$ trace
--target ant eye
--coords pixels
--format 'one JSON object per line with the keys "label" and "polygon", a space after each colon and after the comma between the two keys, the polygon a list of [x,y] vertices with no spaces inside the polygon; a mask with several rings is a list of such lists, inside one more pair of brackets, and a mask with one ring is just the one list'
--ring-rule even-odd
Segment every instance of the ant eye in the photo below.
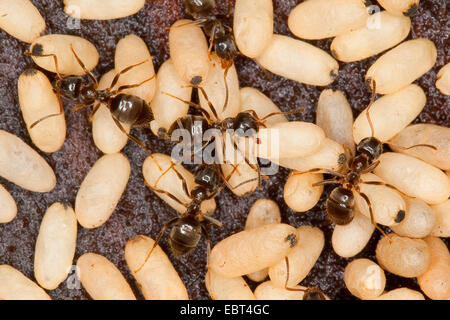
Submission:
{"label": "ant eye", "polygon": [[341,155],[340,153],[338,160],[338,164],[341,165],[345,163],[347,159],[346,155],[342,153]]}

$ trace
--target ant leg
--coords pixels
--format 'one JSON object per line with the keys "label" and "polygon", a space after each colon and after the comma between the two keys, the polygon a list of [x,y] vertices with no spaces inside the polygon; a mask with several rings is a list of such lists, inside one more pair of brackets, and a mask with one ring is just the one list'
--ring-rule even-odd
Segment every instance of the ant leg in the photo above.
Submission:
{"label": "ant leg", "polygon": [[31,129],[36,126],[36,125],[42,121],[47,119],[51,117],[60,116],[58,115],[64,114],[64,110],[61,98],[59,91],[56,94],[58,99],[59,105],[60,108],[59,113],[53,114],[48,115],[38,120],[31,124],[30,129]]}
{"label": "ant leg", "polygon": [[153,191],[157,193],[160,193],[166,195],[179,204],[185,207],[186,207],[186,204],[183,203],[177,198],[172,194],[171,193],[164,190],[158,189],[152,186],[145,181],[144,180],[144,184]]}
{"label": "ant leg", "polygon": [[258,175],[258,184],[257,188],[259,189],[261,186],[261,171],[259,165],[256,160],[256,165],[251,164],[249,160],[247,159],[246,155],[242,153],[242,152],[238,147],[235,140],[233,140],[234,147],[243,157],[245,161],[253,170],[257,171]]}
{"label": "ant leg", "polygon": [[371,79],[368,80],[371,81],[372,87],[371,85],[371,90],[372,90],[370,103],[366,109],[366,116],[368,120],[371,130],[372,137],[374,137],[374,129],[373,124],[371,120],[369,112],[370,108],[373,104],[375,100],[376,94],[376,84],[375,80]]}
{"label": "ant leg", "polygon": [[232,65],[232,60],[231,63],[229,61],[224,71],[224,82],[226,94],[224,104],[222,110],[223,113],[227,107],[229,99],[229,89],[227,81],[227,75],[229,70]]}
{"label": "ant leg", "polygon": [[175,218],[171,220],[163,226],[156,239],[155,242],[147,256],[143,264],[137,269],[133,272],[135,273],[139,272],[142,269],[149,259],[153,251],[156,247],[161,239],[163,234],[165,230],[173,225],[178,219],[179,218]]}
{"label": "ant leg", "polygon": [[157,186],[161,178],[169,171],[174,167],[175,163],[171,162],[171,164],[158,178],[155,183],[155,187]]}
{"label": "ant leg", "polygon": [[57,56],[54,54],[42,54],[40,55],[34,54],[31,52],[24,52],[24,55],[32,56],[37,57],[53,57],[54,62],[55,66],[55,70],[58,78],[60,79],[58,80],[62,80],[63,78],[59,71],[57,59]]}
{"label": "ant leg", "polygon": [[211,240],[207,231],[205,227],[202,224],[201,229],[202,227],[202,232],[205,237],[207,245],[207,261],[206,266],[208,270],[209,268],[209,259],[211,251]]}
{"label": "ant leg", "polygon": [[219,227],[223,227],[223,225],[220,221],[216,219],[211,217],[211,216],[201,214],[202,217],[210,222],[215,225]]}
{"label": "ant leg", "polygon": [[191,199],[193,198],[191,194],[187,185],[186,179],[182,176],[180,172],[174,167],[172,167],[176,174],[179,179],[181,180],[183,189],[186,195]]}
{"label": "ant leg", "polygon": [[369,207],[370,216],[372,224],[381,232],[383,236],[387,238],[387,236],[385,232],[381,229],[375,221],[374,217],[371,203],[368,197],[365,193],[360,192],[359,188],[357,188],[356,191],[361,195],[368,205]]}
{"label": "ant leg", "polygon": [[77,61],[82,68],[83,70],[94,83],[95,85],[95,89],[99,88],[98,87],[98,82],[95,76],[88,70],[86,68],[83,62],[82,61],[75,52],[73,48],[72,44],[70,44],[70,49],[75,57]]}
{"label": "ant leg", "polygon": [[169,30],[173,28],[178,28],[193,24],[201,26],[203,23],[207,22],[207,19],[197,19],[199,20],[191,21],[175,26],[166,27],[167,30]]}
{"label": "ant leg", "polygon": [[336,177],[343,178],[341,179],[345,178],[344,175],[336,171],[328,169],[322,168],[315,168],[305,171],[295,171],[290,174],[293,175],[298,175],[306,173],[323,173],[332,175]]}
{"label": "ant leg", "polygon": [[159,164],[154,158],[150,151],[148,149],[141,141],[130,134],[126,132],[122,125],[116,118],[112,117],[114,121],[117,126],[127,137],[140,146],[144,149],[156,164],[160,171],[162,171],[162,170]]}
{"label": "ant leg", "polygon": [[417,147],[425,147],[432,148],[434,150],[438,150],[438,148],[436,146],[427,144],[419,144],[407,147],[405,147],[388,142],[387,144],[390,146],[395,146],[393,147],[398,148],[404,150],[408,150]]}
{"label": "ant leg", "polygon": [[404,193],[400,190],[394,186],[381,181],[360,181],[361,184],[376,185],[385,186],[390,188],[398,192],[402,195],[408,197],[412,197]]}
{"label": "ant leg", "polygon": [[254,179],[250,179],[242,182],[235,186],[230,188],[232,190],[236,189],[242,186],[243,185],[247,184],[248,183],[252,183],[250,182],[261,180],[257,178],[252,178]]}
{"label": "ant leg", "polygon": [[75,105],[75,106],[72,110],[73,113],[83,109],[91,106],[91,104],[77,104],[79,105]]}
{"label": "ant leg", "polygon": [[261,119],[260,120],[260,121],[264,121],[268,118],[277,115],[285,115],[292,114],[301,113],[305,111],[305,108],[299,108],[294,110],[283,112],[274,112],[267,115]]}
{"label": "ant leg", "polygon": [[94,107],[90,115],[89,116],[89,122],[92,123],[93,119],[94,116],[96,112],[97,112],[101,105],[100,103],[97,103]]}
{"label": "ant leg", "polygon": [[108,91],[112,90],[112,89],[117,83],[121,75],[127,72],[133,68],[143,64],[149,61],[151,59],[147,59],[139,63],[129,66],[125,68],[115,75],[115,76],[112,81],[110,87],[106,90]]}
{"label": "ant leg", "polygon": [[340,181],[339,181],[335,179],[329,179],[325,180],[312,184],[313,187],[318,186],[330,184],[340,184]]}
{"label": "ant leg", "polygon": [[190,101],[185,100],[175,96],[169,93],[162,91],[162,93],[167,95],[180,101],[185,103],[194,108],[201,111],[203,115],[207,121],[210,125],[212,124],[212,120],[208,112],[202,108],[199,104],[194,103]]}
{"label": "ant leg", "polygon": [[216,25],[214,25],[212,30],[211,35],[209,39],[208,56],[208,60],[211,60],[211,57],[210,57],[214,43],[214,40],[216,32]]}
{"label": "ant leg", "polygon": [[156,74],[153,75],[153,76],[139,83],[131,85],[125,85],[121,86],[116,90],[111,92],[112,95],[118,94],[120,92],[124,90],[133,88],[138,87],[149,81],[150,81],[155,78]]}
{"label": "ant leg", "polygon": [[226,16],[228,19],[231,15],[231,7],[232,9],[231,1],[228,1],[227,12]]}
{"label": "ant leg", "polygon": [[289,271],[289,261],[287,256],[285,257],[286,267],[286,271],[287,275],[285,285],[285,289],[289,291],[294,291],[296,292],[301,291],[299,292],[304,292],[303,300],[306,298],[304,298],[307,293],[313,291],[317,292],[322,300],[326,300],[327,299],[325,295],[323,294],[321,290],[315,287],[308,288],[306,289],[296,288],[292,288],[288,287]]}
{"label": "ant leg", "polygon": [[209,108],[210,106],[211,111],[216,119],[219,120],[219,118],[215,108],[209,99],[207,94],[203,87],[196,85],[188,85],[190,86],[199,90],[200,90],[204,97],[207,101]]}
{"label": "ant leg", "polygon": [[370,173],[371,172],[379,165],[380,161],[378,160],[377,160],[368,167],[360,172],[360,174]]}
{"label": "ant leg", "polygon": [[[348,146],[344,144],[343,144],[345,160],[344,161],[342,164],[344,164],[345,163],[348,169],[350,167],[351,163],[350,163],[352,158],[354,155],[354,154],[351,148]],[[345,162],[346,159],[346,164]],[[348,158],[347,156],[348,154]]]}
{"label": "ant leg", "polygon": [[[218,194],[222,189],[224,185],[231,189],[232,187],[229,183],[229,179],[230,179],[232,174],[231,174],[227,177],[225,177],[220,166],[216,163],[214,163],[217,173],[218,172],[224,183],[223,184],[217,191],[215,194]],[[232,173],[234,173],[237,168],[237,166],[233,169]]]}

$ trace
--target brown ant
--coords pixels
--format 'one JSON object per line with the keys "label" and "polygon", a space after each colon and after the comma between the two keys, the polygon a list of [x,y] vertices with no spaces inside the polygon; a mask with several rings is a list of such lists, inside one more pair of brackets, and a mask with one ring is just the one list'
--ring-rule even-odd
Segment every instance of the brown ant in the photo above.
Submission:
{"label": "brown ant", "polygon": [[[207,102],[214,118],[198,104],[177,97],[165,92],[164,93],[189,105],[195,109],[200,111],[203,116],[189,115],[180,118],[171,126],[167,132],[163,129],[159,131],[159,136],[171,140],[174,131],[180,129],[185,130],[190,133],[190,141],[202,141],[201,135],[209,129],[216,129],[223,134],[230,131],[239,137],[250,137],[256,135],[261,127],[267,127],[264,122],[269,118],[276,115],[283,115],[299,113],[305,110],[302,108],[285,112],[273,112],[260,119],[255,110],[248,110],[240,112],[234,117],[229,117],[220,121],[216,109],[210,101],[204,89],[197,85],[188,85],[191,87],[196,88],[201,91]],[[261,173],[258,163],[252,164],[245,155],[243,155],[244,161],[254,170],[258,172],[258,189],[261,184]],[[233,139],[234,149],[239,150],[234,140]],[[235,171],[239,165],[233,167]],[[210,142],[208,140],[204,147]],[[225,150],[222,151],[225,155]],[[213,139],[217,137],[211,137]]]}
{"label": "brown ant", "polygon": [[[366,110],[366,115],[372,131],[372,136],[362,139],[358,144],[356,148],[356,155],[348,160],[344,173],[321,168],[314,168],[304,172],[297,172],[293,175],[311,172],[321,172],[329,174],[334,177],[314,184],[312,186],[317,186],[329,184],[338,184],[341,185],[332,190],[326,201],[326,209],[329,219],[337,225],[345,225],[351,222],[354,217],[354,207],[355,203],[353,194],[353,190],[357,192],[365,201],[368,205],[372,224],[386,237],[385,233],[375,222],[371,202],[366,194],[360,191],[359,184],[379,185],[383,185],[393,189],[404,194],[392,185],[379,181],[361,181],[361,175],[372,172],[380,163],[378,159],[383,152],[383,143],[378,139],[374,137],[374,129],[369,114],[369,110],[375,100],[376,85],[375,81],[372,81],[372,94],[370,103]],[[400,209],[395,220],[397,223],[402,221],[405,216],[405,212]],[[432,148],[436,150],[435,146],[420,144],[403,149],[408,149],[419,146]]]}
{"label": "brown ant", "polygon": [[42,47],[39,45],[35,45],[30,52],[25,52],[25,55],[41,57],[52,57],[54,60],[57,77],[53,83],[54,90],[58,96],[60,107],[59,113],[48,115],[38,120],[31,125],[30,129],[42,121],[51,117],[58,116],[64,113],[61,97],[71,101],[81,102],[73,108],[73,112],[94,105],[93,109],[89,117],[89,121],[92,121],[93,117],[98,110],[101,104],[105,104],[110,111],[113,119],[118,128],[133,141],[143,148],[150,154],[150,152],[142,142],[128,133],[123,127],[121,123],[129,124],[133,127],[144,127],[149,126],[150,121],[153,120],[153,114],[147,102],[139,97],[133,95],[122,93],[124,90],[137,87],[153,79],[155,75],[139,83],[131,85],[124,85],[115,90],[113,90],[121,75],[127,72],[133,68],[146,63],[148,60],[130,66],[117,73],[111,83],[110,87],[104,90],[98,90],[98,82],[96,77],[89,71],[70,45],[70,49],[77,61],[88,77],[68,75],[62,76],[59,71],[57,58],[55,54],[42,54]]}
{"label": "brown ant", "polygon": [[[207,261],[209,261],[209,255],[211,248],[211,242],[205,226],[206,220],[220,227],[223,226],[221,222],[211,217],[201,213],[201,205],[203,201],[214,198],[223,188],[233,172],[225,179],[217,165],[202,165],[195,175],[194,179],[197,184],[190,192],[185,179],[172,162],[168,169],[164,171],[156,181],[155,186],[152,186],[145,182],[146,186],[158,193],[166,195],[187,209],[178,217],[174,218],[164,225],[158,235],[152,248],[148,254],[144,262],[135,272],[138,273],[149,259],[153,251],[158,244],[164,232],[167,228],[171,228],[169,236],[169,244],[172,251],[176,256],[180,256],[185,255],[191,252],[197,247],[202,235],[204,235],[207,243]],[[184,203],[172,194],[164,190],[161,190],[156,187],[159,181],[169,170],[174,170],[178,178],[182,182],[182,186],[185,193],[191,200],[190,203]]]}

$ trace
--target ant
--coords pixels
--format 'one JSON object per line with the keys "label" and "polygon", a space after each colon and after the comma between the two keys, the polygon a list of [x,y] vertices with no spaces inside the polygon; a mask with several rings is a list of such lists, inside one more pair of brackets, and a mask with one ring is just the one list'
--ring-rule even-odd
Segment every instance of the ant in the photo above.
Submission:
{"label": "ant", "polygon": [[[372,224],[386,237],[385,233],[375,222],[371,203],[367,195],[360,190],[359,184],[379,185],[383,185],[404,194],[394,186],[380,181],[361,181],[361,175],[372,172],[380,163],[378,159],[383,152],[383,143],[378,139],[374,137],[374,128],[369,114],[369,110],[375,100],[376,92],[376,83],[372,80],[372,94],[370,103],[366,110],[366,114],[373,136],[362,139],[358,144],[356,148],[356,155],[348,159],[344,173],[322,168],[314,168],[304,172],[298,172],[293,175],[310,172],[323,172],[331,175],[334,177],[314,184],[312,186],[317,186],[329,184],[337,184],[341,185],[333,189],[326,201],[326,209],[329,219],[337,225],[345,225],[351,222],[354,217],[354,207],[355,203],[353,194],[353,190],[357,192],[365,201],[368,205]],[[400,210],[397,215],[395,222],[399,223],[405,218],[405,211]],[[419,144],[403,149],[408,149],[420,146],[432,148],[436,150],[435,146],[424,144]]]}
{"label": "ant", "polygon": [[[201,25],[209,38],[210,43],[209,52],[211,52],[213,47],[215,52],[222,61],[222,68],[229,68],[232,64],[234,59],[239,53],[235,42],[232,28],[229,27],[223,24],[212,12],[216,5],[214,0],[184,0],[184,2],[187,12],[196,19],[195,23]],[[231,10],[231,3],[229,0],[228,5],[228,17]]]}
{"label": "ant", "polygon": [[[146,258],[144,262],[135,272],[139,272],[147,262],[161,239],[164,232],[167,228],[171,228],[169,236],[169,244],[174,255],[179,256],[185,255],[191,252],[197,247],[202,235],[204,235],[207,243],[207,261],[209,261],[209,256],[211,249],[211,242],[205,226],[206,220],[220,227],[223,226],[221,222],[211,217],[201,213],[201,203],[206,200],[214,198],[222,189],[231,176],[231,173],[226,179],[216,165],[202,165],[195,175],[194,179],[197,184],[190,192],[186,180],[177,169],[174,162],[167,168],[156,181],[154,187],[145,182],[146,186],[155,192],[164,194],[172,199],[186,208],[185,212],[179,217],[174,218],[164,225],[159,233],[153,246]],[[158,189],[157,185],[159,181],[169,170],[174,170],[178,178],[182,183],[183,190],[190,200],[191,199],[190,203],[184,203],[168,191]]]}
{"label": "ant", "polygon": [[78,56],[70,44],[70,48],[75,58],[88,77],[88,80],[83,76],[61,75],[58,69],[58,62],[56,54],[42,54],[42,47],[36,44],[30,52],[24,52],[25,55],[41,57],[52,57],[54,61],[57,77],[53,83],[54,90],[58,96],[60,107],[59,113],[48,115],[38,120],[31,125],[30,129],[42,121],[51,117],[58,116],[64,113],[61,97],[71,101],[77,101],[81,103],[74,107],[73,112],[94,105],[93,109],[89,117],[90,123],[101,104],[105,104],[110,111],[113,119],[118,128],[133,141],[146,150],[151,155],[149,151],[142,142],[128,133],[123,127],[121,123],[129,124],[133,127],[144,127],[149,126],[150,121],[153,120],[153,114],[147,102],[139,97],[133,95],[122,93],[124,90],[137,87],[153,79],[155,75],[139,83],[131,85],[124,85],[115,90],[113,90],[121,75],[127,72],[133,68],[146,63],[148,60],[130,66],[117,73],[111,83],[110,87],[104,90],[98,90],[98,82],[96,77],[86,68],[84,64]]}
{"label": "ant", "polygon": [[289,260],[287,256],[285,257],[286,269],[286,276],[285,289],[289,291],[299,291],[304,292],[304,294],[302,300],[327,300],[327,298],[323,292],[319,289],[316,287],[312,287],[305,289],[296,288],[292,288],[288,287],[289,275]]}
{"label": "ant", "polygon": [[[205,33],[209,38],[209,45],[208,56],[212,52],[213,48],[215,53],[221,59],[221,65],[224,70],[224,82],[226,89],[226,95],[223,110],[224,112],[228,104],[229,94],[228,84],[226,80],[228,72],[239,52],[234,37],[232,28],[227,26],[219,19],[212,12],[216,5],[214,0],[183,0],[187,11],[195,20],[194,23],[202,26]],[[229,16],[231,9],[231,3],[229,0],[228,5],[228,12],[227,16]],[[193,81],[192,84],[199,84],[202,79],[196,79],[197,81]],[[180,25],[176,27],[181,27],[185,25]]]}
{"label": "ant", "polygon": [[[189,85],[190,87],[197,88],[204,96],[208,104],[214,118],[198,104],[177,97],[165,92],[164,93],[189,105],[195,109],[200,111],[203,116],[193,115],[188,115],[178,119],[167,131],[163,129],[159,131],[158,136],[171,140],[174,131],[180,129],[185,130],[190,133],[190,141],[202,141],[201,134],[209,129],[213,129],[217,130],[223,134],[230,131],[239,137],[251,137],[257,134],[261,126],[266,128],[265,121],[269,118],[276,115],[283,115],[299,113],[305,110],[302,108],[285,112],[273,112],[260,119],[255,110],[247,110],[239,112],[235,117],[231,117],[221,120],[219,118],[216,109],[210,101],[205,91],[201,86],[195,85]],[[258,172],[258,189],[261,184],[261,172],[258,163],[252,164],[244,154],[242,159],[254,170]],[[233,139],[233,144],[235,149],[240,150]],[[218,137],[212,137],[202,148],[203,149],[213,138],[216,139]],[[239,165],[234,166],[234,172]],[[225,149],[222,153],[225,154]],[[193,147],[189,145],[188,147]]]}

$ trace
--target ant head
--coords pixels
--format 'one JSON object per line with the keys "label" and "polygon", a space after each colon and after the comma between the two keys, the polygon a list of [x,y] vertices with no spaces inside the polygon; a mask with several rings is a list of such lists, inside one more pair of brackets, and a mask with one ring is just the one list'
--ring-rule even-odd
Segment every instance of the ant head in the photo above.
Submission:
{"label": "ant head", "polygon": [[367,155],[371,162],[376,159],[382,154],[383,150],[383,146],[381,142],[381,141],[374,137],[369,137],[362,139],[357,146],[357,152],[363,154]]}
{"label": "ant head", "polygon": [[253,115],[248,112],[240,112],[236,117],[234,120],[233,129],[238,136],[246,136],[244,137],[252,136],[256,133],[258,132],[259,126],[258,122]]}
{"label": "ant head", "polygon": [[201,186],[205,187],[209,193],[213,193],[216,190],[221,186],[221,178],[217,173],[217,172],[216,168],[212,165],[201,166],[200,168],[197,172],[195,176],[195,182]]}
{"label": "ant head", "polygon": [[170,232],[169,239],[169,243],[172,250],[173,254],[179,256],[184,255],[190,252],[196,248],[200,239],[202,234],[202,230],[200,222],[191,217],[184,217],[177,220]]}
{"label": "ant head", "polygon": [[352,191],[347,189],[343,187],[336,187],[330,194],[326,202],[326,208],[328,216],[335,224],[340,225],[345,225],[349,223],[353,220],[354,214],[354,197]]}

